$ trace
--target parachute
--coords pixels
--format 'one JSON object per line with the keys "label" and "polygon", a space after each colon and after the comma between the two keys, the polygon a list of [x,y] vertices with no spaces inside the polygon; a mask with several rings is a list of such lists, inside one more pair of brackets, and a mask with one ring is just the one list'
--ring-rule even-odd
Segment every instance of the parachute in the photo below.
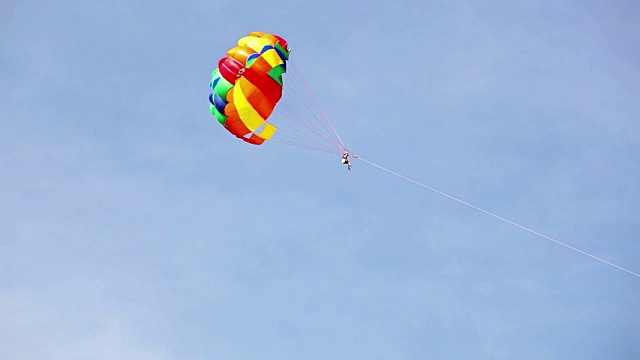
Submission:
{"label": "parachute", "polygon": [[[286,40],[277,35],[256,31],[238,40],[236,45],[228,50],[212,73],[209,92],[210,112],[227,131],[249,144],[260,145],[267,141],[282,144],[333,153],[342,153],[344,145],[330,121],[311,92],[299,71],[289,58],[291,50]],[[288,84],[284,86],[283,75],[286,75]],[[280,135],[274,137],[277,129]],[[288,72],[290,64],[292,71]]]}
{"label": "parachute", "polygon": [[[343,160],[350,166],[347,158],[349,153],[335,129],[294,64],[289,59],[290,50],[287,41],[276,35],[260,32],[253,32],[237,41],[238,45],[228,50],[227,55],[218,62],[218,66],[212,73],[209,98],[211,112],[222,125],[232,134],[250,144],[260,145],[267,141],[333,153],[344,153]],[[352,157],[372,166],[446,197],[512,225],[640,278],[640,274],[617,265],[481,208],[400,174],[352,153]],[[291,83],[285,88],[283,84],[283,74],[287,73],[287,63],[291,63]],[[290,89],[291,104],[284,104],[280,101],[283,97],[283,90]],[[275,111],[279,112],[283,123],[276,127],[272,115]],[[280,139],[273,138],[277,128],[286,134]]]}
{"label": "parachute", "polygon": [[290,51],[287,42],[279,36],[260,32],[252,32],[247,36],[242,38],[238,41],[238,45],[228,50],[227,55],[218,62],[218,67],[213,71],[210,86],[210,111],[223,126],[232,134],[248,143],[258,145],[271,138],[276,131],[276,127],[267,121],[282,96],[283,81],[282,76],[286,71],[286,64]]}

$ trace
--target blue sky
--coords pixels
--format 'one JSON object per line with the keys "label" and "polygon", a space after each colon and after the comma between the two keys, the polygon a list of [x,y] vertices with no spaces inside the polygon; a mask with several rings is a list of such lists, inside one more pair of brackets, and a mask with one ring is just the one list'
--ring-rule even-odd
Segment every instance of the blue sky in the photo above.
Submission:
{"label": "blue sky", "polygon": [[294,49],[292,57],[350,150],[374,162],[629,269],[640,272],[640,102],[639,5],[629,1],[381,1],[344,3],[339,1],[226,2],[76,1],[40,2],[28,0],[0,3],[0,174],[0,358],[17,360],[130,359],[142,360],[279,359],[640,359],[640,279],[564,248],[358,161],[349,173],[336,156],[279,145],[249,146],[227,134],[209,113],[207,95],[211,72],[229,47],[251,31],[269,31],[285,37]]}

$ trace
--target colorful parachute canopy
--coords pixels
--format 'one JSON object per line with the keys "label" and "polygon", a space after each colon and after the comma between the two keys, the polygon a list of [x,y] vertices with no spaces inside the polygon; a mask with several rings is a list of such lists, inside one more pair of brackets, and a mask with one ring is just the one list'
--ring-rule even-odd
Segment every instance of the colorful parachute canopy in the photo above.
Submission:
{"label": "colorful parachute canopy", "polygon": [[282,76],[286,71],[286,64],[290,51],[287,42],[279,36],[262,32],[251,32],[249,36],[238,39],[238,45],[226,51],[227,56],[219,60],[218,67],[213,71],[210,86],[210,111],[227,130],[239,138],[249,143],[258,145],[271,138],[277,129],[267,121],[282,96],[283,82]]}

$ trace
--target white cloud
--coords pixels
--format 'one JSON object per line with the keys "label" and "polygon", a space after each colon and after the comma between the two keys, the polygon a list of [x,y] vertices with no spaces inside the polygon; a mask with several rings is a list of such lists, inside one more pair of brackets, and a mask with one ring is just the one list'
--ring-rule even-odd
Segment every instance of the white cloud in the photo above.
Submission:
{"label": "white cloud", "polygon": [[160,360],[169,359],[168,355],[162,350],[141,343],[123,318],[116,314],[106,314],[97,309],[96,313],[85,313],[62,309],[53,304],[36,300],[38,295],[22,293],[5,293],[0,298],[0,358],[15,360],[114,360]]}

